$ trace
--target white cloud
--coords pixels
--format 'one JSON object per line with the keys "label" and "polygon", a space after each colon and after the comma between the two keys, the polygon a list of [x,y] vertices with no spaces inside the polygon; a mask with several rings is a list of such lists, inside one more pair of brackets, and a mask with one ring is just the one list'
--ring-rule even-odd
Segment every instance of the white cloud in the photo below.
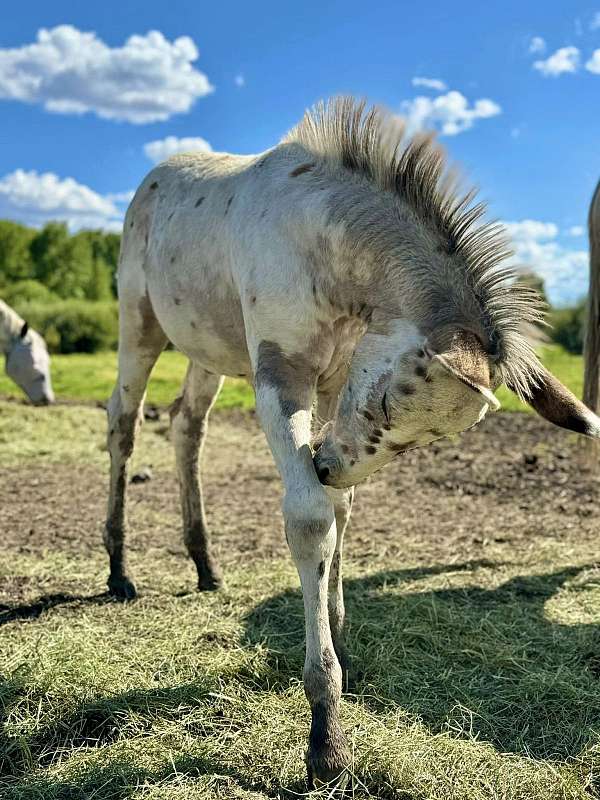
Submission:
{"label": "white cloud", "polygon": [[116,203],[124,203],[129,204],[133,198],[135,194],[135,190],[131,190],[123,192],[111,193],[105,195],[105,198]]}
{"label": "white cloud", "polygon": [[539,36],[535,36],[530,40],[529,49],[528,47],[530,53],[543,53],[546,49],[546,43],[543,38]]}
{"label": "white cloud", "polygon": [[595,74],[600,74],[600,49],[596,49],[593,53],[591,58],[586,62],[585,66],[587,70]]}
{"label": "white cloud", "polygon": [[580,225],[576,225],[570,227],[567,232],[569,236],[577,237],[581,236],[585,234],[585,227]]}
{"label": "white cloud", "polygon": [[82,228],[99,228],[120,231],[122,224],[122,213],[116,205],[127,201],[123,198],[130,193],[121,193],[103,196],[86,186],[69,177],[62,179],[53,173],[40,173],[18,169],[0,179],[0,218],[11,218],[33,226],[39,226],[50,220],[59,220],[67,222],[72,231]]}
{"label": "white cloud", "polygon": [[579,67],[580,53],[579,48],[572,46],[568,46],[557,50],[545,60],[539,60],[534,62],[533,67],[547,77],[556,77],[564,73],[575,73]]}
{"label": "white cloud", "polygon": [[234,77],[234,82],[237,87],[241,88],[245,86],[245,78],[243,74],[239,74]]}
{"label": "white cloud", "polygon": [[501,113],[501,107],[493,101],[486,98],[476,100],[471,106],[467,100],[459,91],[451,91],[434,98],[418,96],[401,104],[401,111],[407,120],[407,131],[409,135],[424,128],[438,128],[443,135],[456,135],[471,128],[476,120],[493,117]]}
{"label": "white cloud", "polygon": [[36,42],[21,47],[0,49],[0,98],[42,104],[47,111],[72,115],[93,112],[102,118],[126,121],[139,124],[166,120],[174,114],[187,112],[196,100],[212,91],[212,87],[204,74],[194,68],[192,63],[198,58],[198,50],[190,37],[182,36],[170,42],[158,31],[151,31],[144,35],[131,35],[122,47],[111,48],[92,32],[83,32],[70,25],[60,25],[49,30],[39,29]]}
{"label": "white cloud", "polygon": [[559,229],[556,224],[527,219],[519,222],[505,222],[504,224],[512,240],[516,242],[525,242],[533,239],[538,240],[554,239],[558,234]]}
{"label": "white cloud", "polygon": [[590,30],[596,30],[600,28],[600,11],[596,11],[590,23]]}
{"label": "white cloud", "polygon": [[429,88],[438,91],[445,91],[447,88],[446,84],[440,79],[421,77],[413,77],[411,82],[413,86],[417,87],[421,86],[422,87]]}
{"label": "white cloud", "polygon": [[207,141],[200,137],[190,137],[178,138],[174,136],[169,136],[164,139],[152,141],[144,145],[144,154],[151,160],[156,163],[160,162],[178,153],[195,151],[202,152],[209,152],[212,150],[211,146]]}
{"label": "white cloud", "polygon": [[529,268],[543,278],[549,299],[554,304],[568,304],[576,301],[586,294],[588,287],[588,253],[584,250],[574,250],[564,247],[557,239],[559,231],[555,223],[532,220],[523,220],[518,222],[504,222],[512,242],[515,253],[514,263]]}

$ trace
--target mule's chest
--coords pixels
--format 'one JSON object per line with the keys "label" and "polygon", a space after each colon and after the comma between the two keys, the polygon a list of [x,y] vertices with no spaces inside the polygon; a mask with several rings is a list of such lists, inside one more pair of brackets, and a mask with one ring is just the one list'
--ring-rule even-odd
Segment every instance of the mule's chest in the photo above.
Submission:
{"label": "mule's chest", "polygon": [[333,346],[330,359],[326,367],[321,373],[318,380],[318,390],[327,394],[338,394],[347,379],[350,363],[357,345],[364,334],[367,326],[362,320],[354,318],[340,318],[334,322],[332,330],[332,340]]}

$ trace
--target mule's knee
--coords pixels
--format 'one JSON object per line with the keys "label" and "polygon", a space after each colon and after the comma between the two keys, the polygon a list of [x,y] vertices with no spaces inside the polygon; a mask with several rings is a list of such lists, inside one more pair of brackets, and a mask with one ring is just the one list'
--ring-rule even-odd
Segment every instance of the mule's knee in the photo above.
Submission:
{"label": "mule's knee", "polygon": [[335,517],[333,505],[325,492],[317,488],[316,490],[301,492],[287,491],[282,506],[287,541],[296,564],[318,562],[324,561],[328,567],[335,548]]}

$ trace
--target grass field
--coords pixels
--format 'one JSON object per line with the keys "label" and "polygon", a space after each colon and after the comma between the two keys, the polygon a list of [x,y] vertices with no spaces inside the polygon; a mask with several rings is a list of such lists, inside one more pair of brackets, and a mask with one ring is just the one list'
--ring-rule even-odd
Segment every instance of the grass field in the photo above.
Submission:
{"label": "grass field", "polygon": [[[95,354],[54,355],[52,359],[53,384],[57,398],[63,400],[89,402],[106,402],[113,388],[116,372],[116,352],[105,352]],[[187,364],[186,358],[176,351],[168,351],[162,354],[152,374],[148,392],[148,402],[164,407],[173,401],[179,392]],[[541,352],[545,364],[567,385],[581,397],[583,371],[582,358],[568,353],[557,345],[544,347]],[[218,400],[217,408],[251,408],[254,404],[254,395],[247,382],[228,378]],[[526,409],[512,393],[502,387],[497,393],[504,409],[512,411]],[[4,374],[0,374],[0,397],[22,396],[21,392]]]}
{"label": "grass field", "polygon": [[[297,576],[286,552],[278,506],[279,482],[253,417],[236,410],[214,416],[205,459],[207,506],[227,584],[218,594],[194,593],[192,568],[182,548],[172,452],[163,422],[145,424],[132,466],[151,464],[155,478],[130,489],[131,559],[142,596],[133,604],[117,604],[105,594],[106,559],[101,543],[106,484],[105,415],[100,409],[69,404],[40,409],[0,400],[0,528],[4,552],[0,564],[0,800],[259,800],[305,797],[304,756],[309,714],[301,682],[303,655],[303,611]],[[495,415],[462,442],[413,452],[361,488],[350,532],[345,584],[349,647],[356,675],[340,711],[353,753],[351,798],[381,800],[597,800],[600,796],[600,577],[597,530],[597,477],[581,474],[570,439],[528,415]],[[55,357],[55,384],[60,398],[104,401],[113,379],[114,355]],[[163,406],[175,396],[185,365],[178,353],[165,353],[150,387],[150,401]],[[550,368],[579,393],[581,361],[549,347],[543,357]],[[223,403],[247,408],[253,393],[232,382]],[[337,796],[326,790],[309,795],[320,800]]]}
{"label": "grass field", "polygon": [[[110,351],[93,354],[52,355],[52,377],[54,390],[58,400],[89,402],[106,402],[112,391],[116,377],[117,353]],[[153,371],[149,385],[147,401],[158,406],[167,406],[176,398],[180,391],[187,367],[187,360],[181,353],[174,351],[166,351],[160,357]],[[254,404],[254,394],[247,382],[239,379],[228,379],[219,397],[218,408],[251,408]],[[23,393],[2,373],[0,377],[0,397],[24,397]]]}
{"label": "grass field", "polygon": [[[303,758],[309,717],[302,687],[303,613],[298,581],[279,530],[276,478],[260,434],[238,415],[216,415],[206,457],[209,510],[226,576],[226,588],[215,594],[193,593],[192,568],[181,548],[172,452],[159,423],[145,425],[137,457],[152,462],[155,479],[131,490],[132,560],[142,597],[126,606],[111,601],[104,592],[106,565],[100,537],[105,497],[104,414],[98,409],[65,406],[38,410],[0,401],[0,516],[4,558],[0,560],[0,798],[8,800],[257,800],[305,795]],[[503,501],[500,486],[479,497],[489,480],[481,469],[494,458],[499,482],[512,480],[513,444],[484,432],[470,432],[480,451],[469,478],[445,489],[434,475],[449,476],[475,455],[451,445],[431,457],[423,450],[403,480],[391,473],[362,488],[349,540],[346,593],[349,622],[348,644],[358,673],[342,704],[342,719],[353,749],[353,797],[383,800],[592,800],[600,795],[600,576],[593,514],[576,519],[573,508],[595,509],[593,481],[568,497],[558,468],[565,464],[567,438],[560,439],[560,461],[549,461],[540,477],[557,476],[547,494],[510,495]],[[403,528],[416,493],[408,486],[393,515],[378,510],[409,473],[432,494],[428,503],[450,498],[455,506],[434,519],[415,507],[417,529]],[[541,502],[540,513],[527,512],[528,529],[508,522],[513,509],[535,504]],[[504,429],[523,415],[499,415],[490,421]],[[279,542],[268,557],[259,542],[269,538]],[[538,425],[528,447],[552,429]],[[481,537],[464,536],[474,524]],[[556,516],[543,516],[552,505]]]}

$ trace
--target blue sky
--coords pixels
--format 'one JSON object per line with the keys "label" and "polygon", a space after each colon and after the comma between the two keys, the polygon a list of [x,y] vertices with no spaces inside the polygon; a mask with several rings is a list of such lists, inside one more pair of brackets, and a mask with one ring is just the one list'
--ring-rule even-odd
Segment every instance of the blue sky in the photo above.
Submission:
{"label": "blue sky", "polygon": [[363,96],[408,116],[413,127],[436,127],[452,158],[460,162],[467,177],[479,185],[493,216],[508,222],[520,260],[541,271],[554,301],[568,302],[585,293],[587,240],[584,231],[588,204],[600,171],[600,2],[431,2],[419,4],[396,2],[211,3],[183,0],[88,3],[23,1],[13,5],[0,30],[0,215],[38,225],[50,218],[66,219],[74,229],[86,224],[117,228],[125,198],[158,158],[191,137],[195,146],[246,153],[269,148],[316,100],[342,92]]}

